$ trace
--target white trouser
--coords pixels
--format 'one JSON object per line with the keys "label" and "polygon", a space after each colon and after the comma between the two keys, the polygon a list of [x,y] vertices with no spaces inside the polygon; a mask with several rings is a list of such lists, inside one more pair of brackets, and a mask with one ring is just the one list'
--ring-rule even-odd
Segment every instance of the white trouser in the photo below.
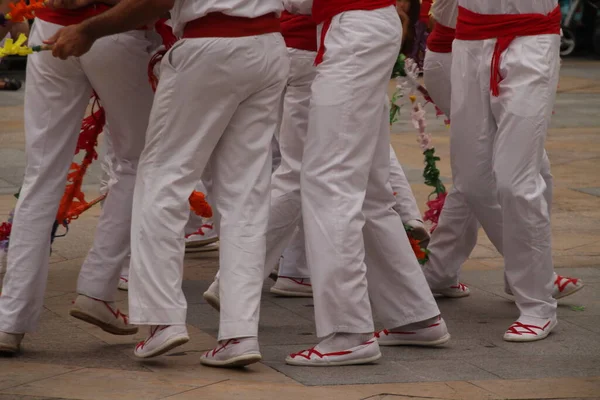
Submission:
{"label": "white trouser", "polygon": [[[435,317],[439,312],[406,236],[400,218],[392,209],[395,202],[389,182],[389,115],[385,93],[392,67],[399,50],[400,23],[394,7],[379,10],[346,12],[335,17],[325,39],[326,52],[313,83],[307,134],[301,176],[301,194],[307,254],[313,285],[317,335],[323,337],[335,332],[364,333],[374,331],[369,296],[386,327],[395,327]],[[297,207],[299,190],[283,192],[274,184],[272,196],[272,207],[267,238],[267,259],[274,262],[293,233],[300,214]],[[373,290],[367,291],[367,277]]]}
{"label": "white trouser", "polygon": [[292,237],[291,241],[284,251],[280,262],[279,271],[279,276],[298,278],[310,278],[310,271],[306,259],[304,226],[301,220]]}
{"label": "white trouser", "polygon": [[398,160],[395,152],[392,146],[390,144],[390,167],[389,180],[396,199],[396,203],[394,209],[400,216],[403,223],[413,220],[417,220],[422,221],[422,216],[407,178]]}
{"label": "white trouser", "polygon": [[[124,244],[129,242],[133,189],[138,159],[144,144],[144,137],[153,96],[145,73],[150,57],[152,43],[142,30],[99,39],[85,56],[64,61],[54,58],[48,51],[32,55],[28,58],[25,100],[25,125],[27,165],[22,189],[16,210],[8,259],[8,269],[0,302],[0,331],[18,333],[35,331],[42,308],[48,273],[48,260],[50,252],[50,234],[65,186],[67,172],[72,161],[82,120],[93,88],[102,100],[108,121],[113,130],[111,137],[114,143],[118,180],[111,188],[99,220],[94,242],[81,270],[77,292],[106,301],[112,301],[118,283],[120,268],[127,254]],[[39,43],[55,34],[62,27],[36,19],[30,41]]]}
{"label": "white trouser", "polygon": [[147,145],[142,155],[134,197],[137,206],[133,215],[129,307],[132,323],[144,325],[185,324],[187,304],[182,288],[184,247],[183,233],[189,214],[188,198],[200,180],[205,169],[210,169],[211,185],[206,184],[220,238],[220,292],[221,304],[219,340],[257,335],[260,299],[265,261],[265,233],[268,219],[271,166],[271,140],[279,124],[281,96],[288,71],[288,65],[283,38],[279,33],[240,38],[208,38],[180,40],[163,58],[160,77],[147,135]]}
{"label": "white trouser", "polygon": [[489,87],[492,57],[496,41],[455,41],[453,46],[451,131],[451,160],[455,190],[463,195],[491,240],[495,234],[501,233],[501,246],[505,260],[505,274],[521,315],[539,318],[550,318],[556,314],[556,302],[552,297],[552,262],[550,218],[547,185],[541,173],[546,158],[544,144],[554,102],[558,80],[560,39],[558,35],[518,37],[503,54],[500,69],[503,79],[500,84],[500,96],[492,97]]}
{"label": "white trouser", "polygon": [[[426,277],[430,286],[435,289],[447,288],[458,283],[460,270],[476,246],[479,227],[479,223],[474,213],[466,200],[464,195],[452,188],[447,196],[438,226],[432,237],[428,247],[430,251],[428,263],[423,268]],[[424,65],[424,82],[429,93],[436,104],[446,115],[450,116],[452,53],[438,53],[427,49]],[[547,199],[549,213],[551,213],[553,185],[553,179],[550,169],[550,161],[545,153],[541,170],[541,174],[547,186],[543,196]],[[491,236],[492,240],[498,251],[502,253],[502,233],[494,231]]]}
{"label": "white trouser", "polygon": [[[271,211],[267,236],[267,256],[265,272],[267,277],[271,271],[270,267],[276,265],[283,252],[283,260],[280,266],[279,275],[302,278],[306,278],[310,276],[306,262],[304,238],[304,229],[301,225],[300,176],[304,147],[308,126],[309,109],[311,94],[311,85],[317,72],[314,63],[316,52],[288,48],[288,53],[290,60],[290,72],[288,78],[283,100],[283,115],[280,129],[277,136],[281,158],[280,164],[273,173],[271,191]],[[278,236],[278,232],[282,232],[284,236]],[[298,233],[294,234],[297,229]]]}

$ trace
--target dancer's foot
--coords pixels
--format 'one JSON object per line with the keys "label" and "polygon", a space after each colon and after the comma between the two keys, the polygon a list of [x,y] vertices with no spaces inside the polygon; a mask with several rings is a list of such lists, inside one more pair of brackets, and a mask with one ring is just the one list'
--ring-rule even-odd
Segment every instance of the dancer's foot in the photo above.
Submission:
{"label": "dancer's foot", "polygon": [[309,279],[305,278],[294,278],[282,276],[279,276],[278,279],[273,287],[271,287],[270,292],[279,296],[286,297],[312,297],[312,286]]}
{"label": "dancer's foot", "polygon": [[186,248],[196,248],[206,246],[215,242],[219,240],[217,233],[214,229],[213,223],[207,223],[209,224],[204,224],[195,232],[186,236],[185,238]]}
{"label": "dancer's foot", "polygon": [[235,367],[241,367],[261,361],[262,357],[259,350],[258,342],[256,337],[249,337],[245,338],[232,339],[220,341],[218,345],[215,349],[209,351],[202,355],[200,360],[201,364],[214,367],[228,368]]}
{"label": "dancer's foot", "polygon": [[571,295],[577,292],[583,288],[584,284],[581,279],[565,277],[557,274],[553,286],[553,294],[552,294],[555,299],[560,299]]}
{"label": "dancer's foot", "polygon": [[118,285],[118,289],[124,291],[128,291],[128,277],[122,276],[121,275],[119,281]]}
{"label": "dancer's foot", "polygon": [[185,325],[161,325],[159,326],[150,326],[148,336],[145,340],[138,343],[134,351],[134,355],[139,358],[149,358],[161,355],[175,348],[188,342],[189,338],[186,327]]}
{"label": "dancer's foot", "polygon": [[286,364],[297,366],[337,366],[367,364],[377,361],[381,356],[378,343],[373,337],[369,339],[370,335],[358,334],[337,333],[332,335],[313,348],[289,355],[286,359]]}
{"label": "dancer's foot", "polygon": [[84,295],[79,295],[76,299],[69,313],[73,317],[94,325],[100,328],[104,331],[116,335],[132,335],[138,333],[138,327],[129,324],[127,315],[121,312],[116,306],[114,302],[108,302],[91,298]]}
{"label": "dancer's foot", "polygon": [[[556,299],[560,299],[571,295],[577,292],[583,288],[584,284],[582,280],[577,278],[571,278],[562,276],[555,273],[552,291],[552,296]],[[510,288],[506,284],[505,289],[505,293],[512,296],[513,294]]]}
{"label": "dancer's foot", "polygon": [[469,288],[465,285],[461,283],[442,289],[432,289],[432,293],[440,295],[444,297],[451,298],[460,298],[469,296],[471,292]]}
{"label": "dancer's foot", "polygon": [[207,290],[203,295],[204,300],[216,310],[220,312],[220,308],[219,285],[219,279],[215,279],[215,281],[211,284]]}
{"label": "dancer's foot", "polygon": [[402,327],[381,331],[374,334],[381,346],[399,346],[403,345],[426,346],[437,346],[445,344],[449,341],[451,336],[448,332],[445,322],[441,317],[436,317],[437,321],[426,321],[423,327],[414,324],[408,325],[406,329]]}
{"label": "dancer's foot", "polygon": [[504,335],[504,340],[511,342],[528,342],[541,340],[547,337],[558,323],[556,318],[544,319],[525,317],[521,317],[516,322],[511,325]]}
{"label": "dancer's foot", "polygon": [[20,351],[20,345],[25,334],[17,334],[2,332],[0,332],[0,353],[14,354]]}

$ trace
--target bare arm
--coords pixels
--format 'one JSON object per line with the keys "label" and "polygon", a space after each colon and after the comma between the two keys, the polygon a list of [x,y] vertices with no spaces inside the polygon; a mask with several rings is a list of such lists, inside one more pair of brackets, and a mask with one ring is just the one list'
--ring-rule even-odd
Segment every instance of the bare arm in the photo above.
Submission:
{"label": "bare arm", "polygon": [[112,8],[77,25],[66,26],[58,31],[55,35],[43,42],[52,46],[52,52],[55,57],[66,59],[71,56],[81,56],[89,51],[96,40],[103,37],[132,30],[154,22],[173,7],[175,0],[121,0]]}
{"label": "bare arm", "polygon": [[115,1],[116,5],[112,8],[101,14],[85,21],[81,25],[81,30],[87,35],[94,40],[103,37],[132,30],[149,23],[159,18],[164,14],[170,11],[174,4],[174,0],[110,0]]}

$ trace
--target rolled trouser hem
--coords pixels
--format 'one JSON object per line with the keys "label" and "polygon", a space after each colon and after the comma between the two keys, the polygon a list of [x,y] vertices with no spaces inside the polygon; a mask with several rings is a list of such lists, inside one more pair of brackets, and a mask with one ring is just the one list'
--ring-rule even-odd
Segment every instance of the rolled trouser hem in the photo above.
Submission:
{"label": "rolled trouser hem", "polygon": [[0,327],[0,332],[10,334],[19,334],[17,335],[31,333],[35,331],[36,330],[29,327],[28,327],[13,325],[1,324]]}
{"label": "rolled trouser hem", "polygon": [[254,321],[234,321],[220,322],[218,339],[219,341],[231,339],[235,338],[250,337],[258,337],[258,320]]}
{"label": "rolled trouser hem", "polygon": [[130,307],[129,312],[130,313],[129,322],[134,325],[185,325],[186,323],[187,308],[179,309],[167,309],[145,308]]}
{"label": "rolled trouser hem", "polygon": [[424,321],[434,318],[442,314],[438,309],[432,310],[426,313],[420,313],[419,315],[415,315],[407,316],[396,319],[391,319],[382,321],[384,328],[389,329],[400,327]]}
{"label": "rolled trouser hem", "polygon": [[426,279],[427,283],[431,290],[440,289],[446,289],[459,283],[459,276],[457,275],[453,277],[449,276],[445,276],[440,279],[439,274],[435,279],[431,270],[432,269],[428,269],[426,264],[423,268],[423,272]]}
{"label": "rolled trouser hem", "polygon": [[321,339],[329,336],[335,333],[365,334],[374,333],[374,324],[358,326],[347,326],[349,325],[343,326],[339,325],[334,327],[325,329],[321,329],[317,328],[317,337]]}
{"label": "rolled trouser hem", "polygon": [[116,287],[109,287],[109,285],[104,284],[97,281],[91,280],[84,278],[80,278],[77,285],[77,293],[91,298],[108,302],[112,302],[116,300],[115,299]]}

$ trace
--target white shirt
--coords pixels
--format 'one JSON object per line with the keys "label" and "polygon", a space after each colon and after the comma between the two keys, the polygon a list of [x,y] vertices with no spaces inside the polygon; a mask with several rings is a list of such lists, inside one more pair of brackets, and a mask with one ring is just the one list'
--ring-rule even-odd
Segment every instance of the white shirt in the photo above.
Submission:
{"label": "white shirt", "polygon": [[239,17],[254,18],[269,14],[270,13],[275,13],[279,16],[283,8],[282,0],[176,0],[173,8],[171,11],[171,18],[173,25],[175,35],[179,37],[183,34],[183,29],[188,22],[195,20],[213,12],[220,12],[227,15]]}
{"label": "white shirt", "polygon": [[287,11],[292,14],[298,14],[311,15],[312,11],[313,0],[283,0],[283,4],[286,10]]}
{"label": "white shirt", "polygon": [[457,20],[458,12],[458,7],[457,0],[435,0],[433,4],[431,9],[431,13],[436,21],[445,26],[455,29]]}
{"label": "white shirt", "polygon": [[558,4],[558,0],[458,0],[458,5],[476,13],[483,14],[516,14],[535,13],[547,15],[555,9]]}

